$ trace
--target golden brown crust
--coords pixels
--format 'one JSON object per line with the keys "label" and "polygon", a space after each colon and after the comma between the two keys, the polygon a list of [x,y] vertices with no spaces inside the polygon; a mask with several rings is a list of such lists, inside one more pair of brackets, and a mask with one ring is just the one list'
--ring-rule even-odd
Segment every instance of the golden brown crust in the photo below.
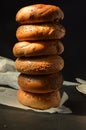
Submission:
{"label": "golden brown crust", "polygon": [[35,40],[42,40],[46,39],[44,40],[51,39],[60,39],[64,37],[65,33],[65,29],[62,25],[58,24],[54,24],[48,23],[50,24],[39,24],[35,25],[37,24],[33,25],[22,25],[17,28],[16,35],[17,39],[20,41]]}
{"label": "golden brown crust", "polygon": [[24,58],[26,57],[17,58],[15,62],[15,68],[20,72],[26,74],[30,74],[34,75],[39,74],[49,74],[58,72],[63,69],[64,65],[64,60],[62,59],[63,58],[57,55],[52,55],[54,56],[42,56],[38,57]]}
{"label": "golden brown crust", "polygon": [[64,14],[62,10],[61,11],[60,7],[54,5],[40,4],[34,4],[36,5],[32,5],[24,7],[19,10],[16,15],[16,21],[21,24],[28,24],[32,23],[47,22],[52,22],[62,20],[64,18]]}
{"label": "golden brown crust", "polygon": [[16,43],[13,48],[13,54],[17,57],[25,56],[26,57],[36,56],[47,55],[51,55],[58,54],[58,55],[62,53],[64,51],[64,47],[62,43],[60,41],[56,40],[48,40],[44,41],[37,41],[31,42],[27,41],[21,42]]}
{"label": "golden brown crust", "polygon": [[20,89],[21,90],[18,90],[17,96],[20,103],[24,105],[32,108],[39,109],[43,110],[55,107],[58,107],[60,102],[60,98],[61,100],[59,91],[57,91],[57,90],[51,93],[42,94],[28,93]]}
{"label": "golden brown crust", "polygon": [[27,92],[38,93],[46,93],[55,91],[56,89],[60,89],[62,87],[63,79],[62,74],[60,73],[53,73],[55,74],[45,75],[30,75],[20,74],[18,78],[18,83],[21,89]]}

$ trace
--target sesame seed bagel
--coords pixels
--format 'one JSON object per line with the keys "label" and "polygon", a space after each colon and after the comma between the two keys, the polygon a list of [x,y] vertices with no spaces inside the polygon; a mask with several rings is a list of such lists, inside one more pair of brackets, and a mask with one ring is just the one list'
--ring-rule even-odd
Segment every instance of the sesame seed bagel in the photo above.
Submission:
{"label": "sesame seed bagel", "polygon": [[45,24],[41,24],[27,25],[22,25],[17,28],[16,33],[16,37],[18,40],[19,41],[23,41],[32,40],[30,41],[36,40],[40,40],[55,39],[60,39],[64,37],[65,33],[65,28],[60,24],[55,24],[47,23]]}
{"label": "sesame seed bagel", "polygon": [[15,68],[20,72],[26,74],[38,75],[39,74],[48,74],[55,73],[63,69],[64,65],[64,61],[60,56],[56,55],[51,55],[53,56],[48,56],[34,57],[29,58],[31,57],[21,57],[16,59],[15,64]]}

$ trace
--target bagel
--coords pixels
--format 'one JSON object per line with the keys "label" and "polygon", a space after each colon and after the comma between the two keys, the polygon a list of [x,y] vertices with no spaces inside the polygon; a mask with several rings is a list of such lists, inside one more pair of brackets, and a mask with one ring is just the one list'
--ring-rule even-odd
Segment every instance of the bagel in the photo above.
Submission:
{"label": "bagel", "polygon": [[58,107],[61,99],[59,91],[56,90],[56,91],[49,93],[42,94],[32,93],[26,92],[20,89],[19,91],[18,89],[17,96],[17,97],[20,103],[24,105],[32,108],[39,109],[43,110],[55,107]]}
{"label": "bagel", "polygon": [[16,33],[16,38],[19,40],[17,41],[22,41],[33,40],[31,41],[36,40],[40,40],[55,39],[60,39],[64,37],[65,33],[65,28],[60,24],[55,24],[47,23],[49,24],[45,23],[47,24],[41,24],[27,25],[22,25],[17,28]]}
{"label": "bagel", "polygon": [[24,57],[36,56],[47,55],[51,55],[58,54],[58,55],[62,53],[64,51],[64,47],[62,43],[60,41],[56,40],[49,40],[45,41],[36,41],[32,42],[26,41],[16,43],[13,48],[13,52],[14,56],[19,57],[26,56]]}
{"label": "bagel", "polygon": [[40,4],[33,4],[35,5],[26,6],[22,8],[17,12],[16,17],[16,21],[20,24],[28,24],[32,23],[47,22],[52,22],[57,21],[58,23],[58,21],[63,19],[64,18],[64,14],[62,10],[61,11],[60,7],[54,5]]}
{"label": "bagel", "polygon": [[51,55],[53,56],[47,56],[33,57],[29,58],[31,57],[27,58],[29,57],[21,57],[16,59],[15,62],[15,68],[20,72],[26,74],[38,75],[39,74],[48,74],[55,73],[61,70],[62,70],[62,69],[64,66],[64,61],[60,56],[56,55]]}
{"label": "bagel", "polygon": [[38,93],[46,93],[55,91],[56,89],[60,89],[62,85],[63,81],[63,78],[61,73],[54,73],[56,74],[44,75],[32,75],[20,74],[18,77],[18,83],[21,89],[27,92]]}

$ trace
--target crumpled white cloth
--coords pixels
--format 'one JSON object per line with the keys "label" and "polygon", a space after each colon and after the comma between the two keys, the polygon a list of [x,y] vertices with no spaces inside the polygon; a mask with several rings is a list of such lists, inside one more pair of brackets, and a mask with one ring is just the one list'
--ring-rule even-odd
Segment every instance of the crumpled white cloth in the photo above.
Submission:
{"label": "crumpled white cloth", "polygon": [[[61,98],[61,101],[59,107],[55,108],[51,108],[46,110],[41,110],[33,109],[29,107],[27,107],[19,103],[19,100],[18,102],[16,94],[18,89],[20,88],[17,82],[18,76],[21,73],[17,72],[17,71],[14,67],[14,61],[8,58],[7,58],[0,56],[0,83],[1,87],[0,85],[0,105],[1,104],[9,106],[18,108],[28,110],[30,109],[38,112],[42,112],[55,113],[55,112],[62,113],[72,113],[72,110],[71,112],[70,108],[65,107],[64,104],[68,99],[69,98],[66,92],[63,92],[63,94]],[[73,85],[75,86],[81,84],[79,83],[75,83],[67,81],[64,81],[63,84],[64,85],[68,86]],[[4,85],[8,85],[9,87],[10,88],[6,87],[3,87],[3,84]],[[80,81],[80,79],[78,78],[75,80]],[[81,82],[86,82],[83,80],[81,80]]]}
{"label": "crumpled white cloth", "polygon": [[68,108],[63,105],[66,100],[68,100],[68,95],[64,92],[62,97],[61,100],[59,107],[55,108],[51,108],[46,110],[40,110],[31,108],[23,105],[17,100],[17,95],[16,97],[17,91],[16,89],[15,89],[3,87],[0,87],[0,104],[6,105],[9,106],[18,108],[26,110],[31,110],[39,112],[43,112],[54,113],[58,112],[59,113],[67,113],[65,114],[70,113],[72,113],[72,111]]}

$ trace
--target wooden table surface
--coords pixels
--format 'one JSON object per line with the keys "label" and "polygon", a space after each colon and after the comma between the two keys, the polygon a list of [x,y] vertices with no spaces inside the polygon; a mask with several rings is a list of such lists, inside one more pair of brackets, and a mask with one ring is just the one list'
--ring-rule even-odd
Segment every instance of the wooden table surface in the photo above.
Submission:
{"label": "wooden table surface", "polygon": [[31,110],[28,110],[28,111],[15,108],[2,105],[0,105],[0,130],[19,130],[52,130],[82,130],[86,130],[86,96],[84,95],[83,95],[76,90],[74,86],[69,87],[63,86],[61,90],[61,92],[65,91],[69,95],[69,99],[65,104],[65,106],[69,107],[72,111],[72,114],[61,114],[55,113],[51,114],[47,113],[41,113],[35,112]]}

